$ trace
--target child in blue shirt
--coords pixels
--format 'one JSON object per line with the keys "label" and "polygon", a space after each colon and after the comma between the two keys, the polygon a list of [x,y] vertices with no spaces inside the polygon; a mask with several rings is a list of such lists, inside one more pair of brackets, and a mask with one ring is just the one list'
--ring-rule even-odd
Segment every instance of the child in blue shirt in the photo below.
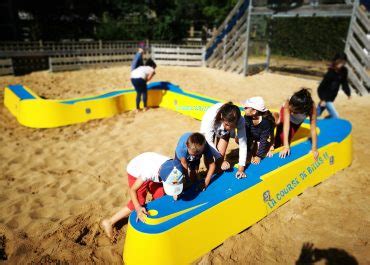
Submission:
{"label": "child in blue shirt", "polygon": [[205,163],[207,167],[207,174],[204,182],[203,191],[207,188],[210,182],[211,178],[215,171],[216,166],[212,152],[203,134],[199,133],[192,133],[188,132],[181,136],[178,142],[175,154],[175,159],[179,160],[184,168],[191,181],[191,182],[195,182],[199,167],[202,156],[204,156]]}

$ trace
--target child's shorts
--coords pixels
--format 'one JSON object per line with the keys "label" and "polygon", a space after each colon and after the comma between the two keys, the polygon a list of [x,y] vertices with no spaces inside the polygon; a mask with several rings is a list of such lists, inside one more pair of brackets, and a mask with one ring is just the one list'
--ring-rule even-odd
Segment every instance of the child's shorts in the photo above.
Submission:
{"label": "child's shorts", "polygon": [[[140,206],[144,206],[146,202],[147,193],[149,192],[152,196],[153,200],[164,196],[165,194],[162,183],[159,183],[151,181],[146,181],[141,185],[137,191],[137,195]],[[137,179],[129,174],[127,174],[129,187],[132,187],[136,180]],[[135,209],[133,202],[130,200],[126,206],[132,211]]]}
{"label": "child's shorts", "polygon": [[[197,160],[190,161],[186,160],[187,162],[188,168],[191,170],[197,170],[199,167],[200,163],[200,159],[195,159]],[[175,152],[175,159],[179,161],[181,160],[177,157],[177,156]]]}
{"label": "child's shorts", "polygon": [[200,163],[200,159],[196,159],[198,160],[188,161],[187,162],[188,166],[190,170],[197,170],[199,167]]}

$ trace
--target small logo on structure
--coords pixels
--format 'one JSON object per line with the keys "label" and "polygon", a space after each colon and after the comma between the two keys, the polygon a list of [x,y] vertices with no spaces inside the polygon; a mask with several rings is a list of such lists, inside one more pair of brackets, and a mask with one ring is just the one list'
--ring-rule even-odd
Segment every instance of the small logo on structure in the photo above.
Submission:
{"label": "small logo on structure", "polygon": [[263,198],[264,202],[270,201],[271,197],[270,199],[270,194],[269,190],[265,191],[263,194]]}

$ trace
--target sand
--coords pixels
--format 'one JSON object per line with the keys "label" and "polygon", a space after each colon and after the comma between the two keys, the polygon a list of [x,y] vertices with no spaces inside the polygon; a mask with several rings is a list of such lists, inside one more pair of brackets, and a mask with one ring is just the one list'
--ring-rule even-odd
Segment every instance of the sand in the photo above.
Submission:
{"label": "sand", "polygon": [[[0,259],[10,264],[39,263],[99,263],[119,264],[122,260],[122,252],[127,224],[123,222],[116,233],[115,242],[111,242],[103,233],[99,225],[101,219],[112,214],[129,199],[125,167],[130,159],[144,151],[153,151],[172,156],[179,136],[186,131],[197,131],[200,125],[198,121],[164,109],[154,109],[136,114],[124,113],[110,118],[54,129],[32,129],[21,126],[2,104],[0,110],[0,183],[2,190],[0,194]],[[370,204],[368,199],[370,194],[369,131],[370,108],[369,97],[354,96],[349,102],[342,92],[336,102],[339,113],[353,123],[354,151],[353,165],[336,174],[323,183],[295,198],[250,228],[226,240],[223,244],[207,254],[195,263],[204,264],[291,264],[298,260],[304,242],[313,243],[312,251],[319,257],[331,260],[338,257],[363,264],[370,264]],[[159,67],[154,80],[167,80],[191,90],[218,98],[237,102],[248,97],[259,95],[264,97],[268,106],[277,107],[294,91],[303,86],[312,88],[316,98],[316,88],[319,81],[269,73],[263,73],[246,78],[234,74],[204,68]],[[58,73],[40,72],[18,77],[8,76],[0,77],[0,87],[16,83],[27,85],[40,95],[50,98],[70,98],[130,87],[128,66],[115,68]]]}

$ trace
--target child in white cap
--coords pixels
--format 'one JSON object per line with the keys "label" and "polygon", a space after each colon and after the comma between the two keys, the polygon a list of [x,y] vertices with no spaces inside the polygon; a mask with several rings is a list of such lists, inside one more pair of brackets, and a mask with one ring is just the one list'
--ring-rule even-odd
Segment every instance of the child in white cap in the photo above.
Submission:
{"label": "child in white cap", "polygon": [[271,156],[273,147],[274,139],[273,141],[274,134],[275,120],[271,113],[265,106],[264,101],[262,97],[252,97],[243,102],[245,113],[245,125],[247,138],[248,154],[251,154],[251,163],[255,164],[259,164],[262,158],[266,156],[266,155]]}
{"label": "child in white cap", "polygon": [[149,192],[154,199],[160,198],[166,194],[172,196],[176,201],[178,196],[183,191],[183,168],[180,161],[171,159],[168,157],[152,152],[146,152],[132,159],[127,166],[127,171],[128,181],[131,200],[120,210],[109,219],[104,219],[101,224],[106,233],[109,238],[113,238],[113,226],[120,220],[128,217],[133,210],[136,210],[137,214],[137,218],[144,222],[148,213],[145,207],[147,193]]}

